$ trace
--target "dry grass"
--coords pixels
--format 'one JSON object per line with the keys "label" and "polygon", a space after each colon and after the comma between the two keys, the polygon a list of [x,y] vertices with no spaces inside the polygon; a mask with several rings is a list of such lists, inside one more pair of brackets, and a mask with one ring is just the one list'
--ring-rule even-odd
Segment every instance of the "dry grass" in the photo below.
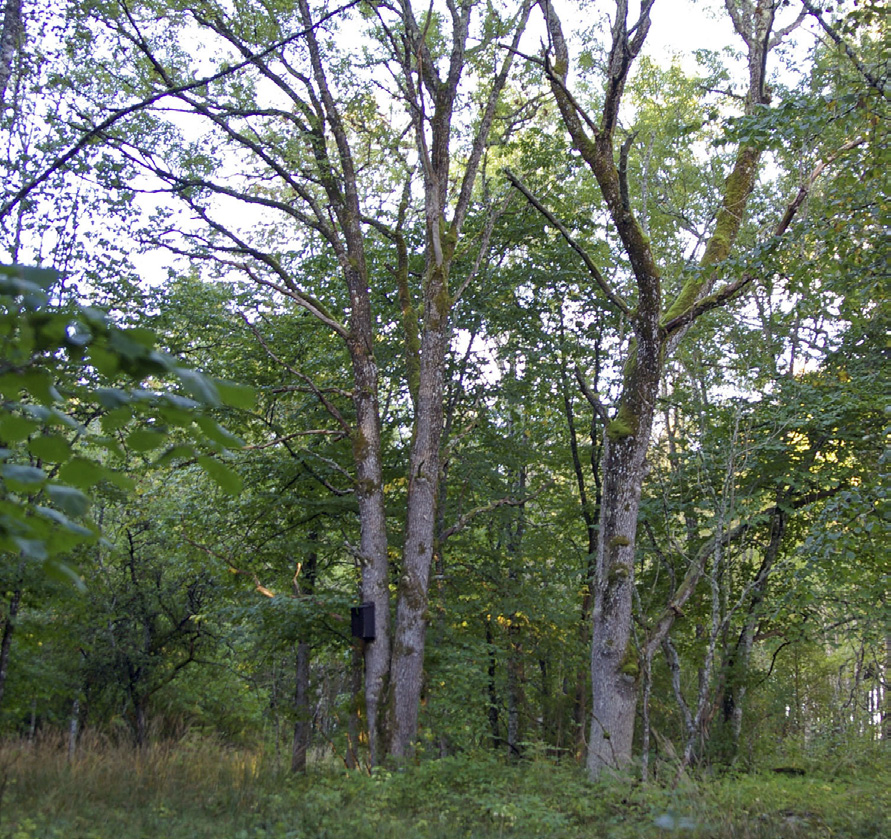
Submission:
{"label": "dry grass", "polygon": [[258,751],[230,748],[208,737],[189,737],[139,750],[95,734],[87,734],[70,764],[64,738],[47,736],[34,743],[0,742],[0,839],[347,839],[435,839],[512,837],[570,839],[632,839],[636,837],[677,836],[722,839],[868,839],[889,834],[891,779],[884,750],[858,751],[859,758],[840,775],[837,762],[822,775],[817,767],[799,778],[768,773],[685,782],[675,790],[619,778],[592,786],[578,768],[541,759],[510,766],[488,753],[427,762],[395,772],[345,773],[342,766],[315,764],[306,778],[294,778]]}

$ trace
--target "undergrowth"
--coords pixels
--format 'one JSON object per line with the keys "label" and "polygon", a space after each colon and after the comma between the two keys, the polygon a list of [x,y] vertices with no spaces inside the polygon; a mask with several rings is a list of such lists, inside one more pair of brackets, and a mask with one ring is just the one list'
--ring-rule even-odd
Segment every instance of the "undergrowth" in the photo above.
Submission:
{"label": "undergrowth", "polygon": [[770,772],[684,779],[674,787],[617,777],[591,784],[575,764],[560,764],[541,758],[509,765],[490,754],[458,756],[394,770],[351,772],[317,761],[305,777],[293,777],[272,759],[251,751],[229,749],[204,739],[134,750],[105,743],[85,744],[70,764],[60,743],[6,743],[0,747],[0,839],[323,839],[493,839],[499,837],[580,839],[676,836],[716,839],[874,839],[891,834],[891,776],[882,750],[866,750],[843,766],[809,767],[805,774],[789,776]]}

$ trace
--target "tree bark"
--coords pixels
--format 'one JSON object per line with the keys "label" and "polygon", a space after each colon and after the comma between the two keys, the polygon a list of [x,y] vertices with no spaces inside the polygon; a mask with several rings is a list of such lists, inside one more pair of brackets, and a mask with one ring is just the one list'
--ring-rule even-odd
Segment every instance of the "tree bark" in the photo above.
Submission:
{"label": "tree bark", "polygon": [[13,592],[8,605],[6,618],[3,627],[2,640],[0,640],[0,706],[4,695],[8,672],[12,640],[15,629],[17,617],[23,592],[20,584]]}
{"label": "tree bark", "polygon": [[22,0],[6,0],[0,37],[0,113],[2,113],[2,107],[5,103],[8,84],[13,71],[16,55],[21,48],[21,43],[23,35],[22,26]]}

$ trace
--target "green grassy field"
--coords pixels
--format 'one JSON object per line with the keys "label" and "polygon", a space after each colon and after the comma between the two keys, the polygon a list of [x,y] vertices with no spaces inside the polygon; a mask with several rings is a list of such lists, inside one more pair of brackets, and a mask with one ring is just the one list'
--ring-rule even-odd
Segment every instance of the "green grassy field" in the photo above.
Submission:
{"label": "green grassy field", "polygon": [[541,758],[508,766],[486,754],[426,762],[397,771],[347,772],[331,764],[316,764],[306,777],[297,778],[249,752],[230,750],[198,741],[148,749],[141,753],[119,748],[83,748],[70,766],[63,749],[48,743],[35,746],[8,743],[0,749],[0,839],[311,839],[435,839],[509,837],[691,837],[763,839],[786,837],[873,839],[891,835],[891,776],[881,751],[807,768],[803,776],[787,776],[772,772],[681,780],[675,788],[617,778],[591,785],[575,764],[559,765]]}

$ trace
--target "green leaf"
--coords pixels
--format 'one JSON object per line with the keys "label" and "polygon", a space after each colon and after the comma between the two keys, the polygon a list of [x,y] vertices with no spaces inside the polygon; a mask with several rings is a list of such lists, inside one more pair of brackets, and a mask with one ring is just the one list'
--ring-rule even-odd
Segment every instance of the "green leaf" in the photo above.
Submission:
{"label": "green leaf", "polygon": [[91,537],[95,535],[91,530],[73,521],[63,513],[57,510],[43,506],[37,506],[34,508],[37,513],[58,524],[70,532],[80,536]]}
{"label": "green leaf", "polygon": [[103,388],[95,389],[95,394],[98,401],[104,408],[111,410],[119,408],[130,404],[132,400],[131,394],[119,388]]}
{"label": "green leaf", "polygon": [[28,392],[36,399],[45,405],[49,405],[55,402],[61,401],[61,397],[57,390],[52,376],[47,370],[38,367],[27,370],[19,376],[20,387]]}
{"label": "green leaf", "polygon": [[46,488],[47,493],[55,505],[69,515],[79,517],[85,514],[89,506],[89,498],[76,488],[62,484],[49,484]]}
{"label": "green leaf", "polygon": [[82,457],[75,457],[62,466],[58,475],[59,481],[81,489],[89,489],[104,479],[110,479],[115,473],[111,470],[96,462]]}
{"label": "green leaf", "polygon": [[137,429],[130,434],[126,439],[126,445],[132,450],[136,452],[144,452],[153,450],[162,447],[166,441],[168,435],[158,430],[146,429]]}
{"label": "green leaf", "polygon": [[123,429],[132,419],[132,411],[127,405],[110,411],[101,418],[100,423],[103,430],[108,433]]}
{"label": "green leaf", "polygon": [[7,443],[11,443],[18,442],[25,439],[30,435],[39,430],[40,425],[36,422],[20,415],[14,414],[5,414],[0,417],[0,439]]}
{"label": "green leaf", "polygon": [[183,444],[173,446],[160,455],[153,463],[154,466],[163,466],[171,464],[180,458],[191,458],[195,456],[195,450],[191,445]]}
{"label": "green leaf", "polygon": [[4,275],[11,278],[18,278],[44,291],[49,289],[60,277],[60,273],[56,269],[43,268],[21,265],[5,265],[0,267],[0,274]]}
{"label": "green leaf", "polygon": [[177,367],[174,371],[190,395],[202,403],[217,406],[221,405],[220,396],[213,381],[198,372],[187,368]]}
{"label": "green leaf", "polygon": [[46,461],[61,462],[68,460],[72,454],[71,444],[69,440],[59,435],[52,434],[35,437],[28,443],[28,449],[33,456]]}
{"label": "green leaf", "polygon": [[199,464],[209,476],[213,480],[226,492],[233,495],[241,492],[242,488],[242,481],[239,475],[230,468],[218,460],[208,456],[202,456],[197,459]]}
{"label": "green leaf", "polygon": [[67,564],[55,558],[51,558],[46,560],[43,567],[45,573],[49,578],[64,582],[73,584],[80,592],[85,592],[87,588],[81,576],[72,568]]}
{"label": "green leaf", "polygon": [[120,366],[119,358],[115,353],[104,347],[98,346],[94,344],[89,347],[89,358],[90,362],[99,373],[110,378],[116,374]]}
{"label": "green leaf", "polygon": [[206,416],[196,416],[195,422],[209,439],[223,446],[228,447],[239,448],[244,445],[243,441],[222,426],[210,417]]}
{"label": "green leaf", "polygon": [[244,410],[250,410],[254,408],[256,401],[256,391],[249,386],[221,380],[217,379],[215,382],[216,387],[223,404],[232,407]]}
{"label": "green leaf", "polygon": [[0,467],[0,474],[9,482],[19,485],[26,490],[38,487],[48,478],[42,469],[28,465],[10,464],[6,463]]}
{"label": "green leaf", "polygon": [[23,556],[27,558],[39,560],[46,560],[48,555],[46,545],[42,540],[34,539],[29,539],[22,537],[14,537],[12,541]]}

